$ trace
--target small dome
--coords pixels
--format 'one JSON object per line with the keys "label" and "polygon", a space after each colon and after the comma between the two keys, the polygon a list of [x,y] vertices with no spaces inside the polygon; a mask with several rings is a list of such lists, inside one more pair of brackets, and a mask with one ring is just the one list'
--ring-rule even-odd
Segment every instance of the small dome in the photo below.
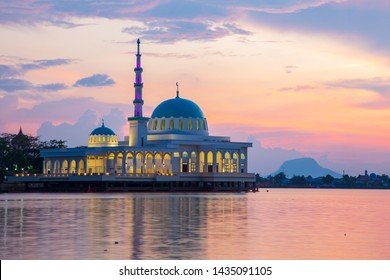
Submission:
{"label": "small dome", "polygon": [[101,127],[94,129],[89,136],[88,148],[89,147],[107,147],[118,146],[118,138],[116,134],[109,128],[104,126],[104,122],[103,122]]}
{"label": "small dome", "polygon": [[116,135],[113,130],[112,130],[109,128],[104,126],[104,122],[102,125],[102,126],[95,129],[89,134],[92,135]]}
{"label": "small dome", "polygon": [[199,106],[195,102],[183,98],[177,97],[175,98],[169,99],[159,104],[152,113],[151,118],[163,118],[161,117],[170,118],[170,117],[177,118],[198,118],[202,119],[205,118],[203,113]]}

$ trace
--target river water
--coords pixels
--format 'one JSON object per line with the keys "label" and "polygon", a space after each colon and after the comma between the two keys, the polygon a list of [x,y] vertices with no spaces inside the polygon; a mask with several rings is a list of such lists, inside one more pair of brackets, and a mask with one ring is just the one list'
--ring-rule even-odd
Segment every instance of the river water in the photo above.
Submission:
{"label": "river water", "polygon": [[10,194],[0,194],[0,259],[7,259],[140,259],[144,260],[169,259],[207,260],[224,259],[287,259],[322,259],[365,259],[369,260],[390,259],[390,191],[386,190],[267,189],[262,189],[257,193],[127,193],[44,194],[40,193]]}

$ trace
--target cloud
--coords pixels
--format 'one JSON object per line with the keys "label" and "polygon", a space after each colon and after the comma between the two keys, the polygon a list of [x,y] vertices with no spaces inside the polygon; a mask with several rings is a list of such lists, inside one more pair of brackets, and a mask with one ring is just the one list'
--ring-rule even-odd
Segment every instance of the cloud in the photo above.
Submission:
{"label": "cloud", "polygon": [[[143,52],[143,55],[150,57],[163,58],[171,58],[188,59],[195,59],[199,57],[193,54],[189,54],[173,53],[159,53]],[[130,54],[134,54],[133,52]]]}
{"label": "cloud", "polygon": [[48,59],[44,60],[34,60],[30,62],[26,63],[18,63],[11,65],[0,64],[0,78],[5,78],[21,76],[25,74],[30,71],[37,70],[46,69],[52,67],[64,65],[66,65],[74,62],[74,60],[70,59]]}
{"label": "cloud", "polygon": [[361,40],[369,46],[380,49],[387,53],[390,48],[390,29],[385,27],[390,26],[389,3],[384,0],[373,1],[367,0],[294,0],[255,1],[249,0],[196,0],[192,1],[176,0],[146,0],[142,1],[126,0],[81,1],[73,0],[48,0],[42,1],[21,0],[8,2],[0,3],[0,24],[20,24],[29,25],[39,23],[47,23],[66,28],[73,28],[84,24],[77,23],[77,19],[92,18],[123,19],[137,21],[145,25],[125,28],[125,32],[156,42],[173,42],[179,40],[211,40],[234,34],[250,35],[249,31],[239,26],[241,19],[246,24],[253,23],[265,25],[285,31],[291,30],[301,32],[320,33],[343,37],[349,42],[353,40]]}
{"label": "cloud", "polygon": [[[97,127],[100,126],[101,120],[96,112],[92,110],[86,110],[74,124],[62,123],[55,125],[51,122],[45,122],[38,128],[37,133],[42,140],[46,140],[57,139],[66,140],[69,147],[82,146],[86,146],[88,143],[88,137],[91,131]],[[121,140],[123,137],[122,132],[124,124],[127,124],[124,112],[117,108],[113,108],[109,113],[103,116],[104,121],[106,126],[112,129],[119,137]]]}
{"label": "cloud", "polygon": [[291,65],[288,65],[284,67],[286,75],[287,74],[291,74],[295,68],[296,69],[299,68],[299,67]]}
{"label": "cloud", "polygon": [[28,90],[37,91],[55,91],[64,90],[68,88],[65,84],[59,83],[44,84],[40,85],[35,85],[29,81],[24,79],[20,78],[30,71],[46,69],[53,67],[65,65],[69,64],[74,62],[76,60],[68,59],[45,59],[28,61],[27,63],[16,63],[15,64],[15,60],[20,61],[25,61],[25,59],[12,57],[0,57],[3,59],[5,58],[13,61],[14,63],[8,65],[4,64],[0,64],[0,90],[7,92],[24,91]]}
{"label": "cloud", "polygon": [[60,83],[54,83],[50,84],[46,84],[35,86],[35,89],[39,91],[58,91],[68,89],[68,86],[64,84]]}
{"label": "cloud", "polygon": [[383,95],[390,94],[390,78],[378,77],[373,77],[375,78],[367,79],[352,79],[342,80],[326,83],[327,86],[334,87],[346,88],[355,89],[362,89],[372,91]]}
{"label": "cloud", "polygon": [[280,148],[267,148],[263,147],[260,141],[253,135],[248,137],[248,142],[253,142],[253,148],[249,148],[249,166],[250,172],[259,173],[262,177],[267,176],[277,170],[281,166],[283,162],[287,160],[305,157],[304,153],[291,149],[291,150]]}
{"label": "cloud", "polygon": [[8,92],[12,92],[24,90],[28,90],[33,88],[34,87],[28,80],[9,78],[11,79],[0,79],[0,90]]}
{"label": "cloud", "polygon": [[320,7],[324,5],[335,3],[343,3],[349,0],[304,0],[299,1],[295,0],[273,1],[269,1],[258,4],[253,4],[253,1],[242,1],[241,3],[233,0],[234,1],[228,1],[228,3],[237,4],[236,8],[243,11],[260,12],[272,14],[287,14],[296,13],[305,10]]}
{"label": "cloud", "polygon": [[64,65],[69,64],[74,62],[74,60],[68,59],[47,59],[43,60],[35,60],[31,62],[33,63],[22,64],[18,65],[24,73],[28,71],[40,69],[44,69],[56,66]]}
{"label": "cloud", "polygon": [[48,84],[34,85],[30,82],[26,80],[22,79],[9,78],[5,79],[0,79],[0,91],[4,91],[10,93],[16,92],[19,91],[38,91],[48,92],[64,90],[68,88],[65,84],[59,83]]}
{"label": "cloud", "polygon": [[[109,104],[105,102],[99,102],[90,97],[88,98],[78,98],[58,99],[54,101],[45,101],[36,105],[31,108],[20,108],[19,99],[18,95],[7,95],[0,98],[0,124],[1,132],[15,133],[21,125],[26,133],[35,134],[37,130],[43,123],[49,121],[54,126],[65,123],[75,124],[85,113],[87,108],[96,114],[95,126],[99,121],[99,119],[104,118],[108,126],[112,127],[119,135],[123,135],[123,128],[119,128],[126,119],[124,111],[130,114],[128,104]],[[124,115],[123,120],[119,120],[122,113]],[[80,131],[74,133],[79,134]],[[88,130],[87,134],[91,131]]]}
{"label": "cloud", "polygon": [[297,92],[311,90],[317,89],[317,87],[310,85],[298,85],[294,87],[289,87],[279,88],[279,91],[290,91]]}
{"label": "cloud", "polygon": [[258,9],[247,10],[247,17],[249,21],[283,31],[305,32],[311,34],[324,34],[333,36],[343,40],[347,43],[354,43],[360,47],[379,50],[387,54],[389,53],[390,45],[390,29],[386,28],[390,23],[389,10],[378,7],[374,7],[368,8],[361,5],[354,5],[348,1],[339,2],[327,1],[317,1],[323,3],[314,7],[310,8],[287,11],[280,13],[272,13],[269,11]]}
{"label": "cloud", "polygon": [[17,76],[20,75],[20,71],[13,66],[9,65],[0,65],[0,78],[11,77]]}
{"label": "cloud", "polygon": [[94,75],[84,78],[81,79],[77,81],[73,84],[73,87],[94,87],[111,86],[115,84],[115,81],[110,78],[109,77],[108,75],[104,74],[94,74]]}
{"label": "cloud", "polygon": [[38,22],[49,23],[67,28],[78,26],[70,21],[75,18],[98,17],[113,19],[111,18],[118,18],[127,19],[137,17],[141,14],[147,12],[160,4],[164,0],[146,0],[140,1],[130,0],[113,0],[91,1],[67,0],[47,0],[43,1],[22,0],[0,3],[0,23],[5,24],[26,24],[30,25]]}
{"label": "cloud", "polygon": [[205,21],[177,20],[179,21],[171,20],[158,20],[145,23],[143,26],[133,26],[125,28],[122,31],[126,33],[140,37],[147,40],[155,42],[168,43],[182,40],[186,40],[190,41],[195,40],[213,40],[231,35],[248,35],[252,32],[243,29],[232,23],[219,23],[211,21]]}

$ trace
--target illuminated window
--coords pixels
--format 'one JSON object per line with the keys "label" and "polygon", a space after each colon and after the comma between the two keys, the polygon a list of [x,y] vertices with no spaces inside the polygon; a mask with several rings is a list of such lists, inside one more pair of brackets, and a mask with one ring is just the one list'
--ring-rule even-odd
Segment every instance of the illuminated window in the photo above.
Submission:
{"label": "illuminated window", "polygon": [[165,130],[165,119],[164,119],[160,121],[162,122],[161,123],[160,128],[161,130]]}
{"label": "illuminated window", "polygon": [[188,129],[191,130],[193,129],[193,123],[191,117],[188,121]]}
{"label": "illuminated window", "polygon": [[184,121],[185,120],[181,119],[179,121],[179,129],[182,130],[184,129]]}
{"label": "illuminated window", "polygon": [[171,130],[174,129],[174,119],[170,119],[169,127]]}
{"label": "illuminated window", "polygon": [[174,152],[174,157],[180,157],[180,153],[178,152]]}
{"label": "illuminated window", "polygon": [[153,130],[156,130],[157,128],[158,121],[156,119],[154,122]]}
{"label": "illuminated window", "polygon": [[200,121],[198,118],[196,121],[196,129],[199,130],[200,130]]}

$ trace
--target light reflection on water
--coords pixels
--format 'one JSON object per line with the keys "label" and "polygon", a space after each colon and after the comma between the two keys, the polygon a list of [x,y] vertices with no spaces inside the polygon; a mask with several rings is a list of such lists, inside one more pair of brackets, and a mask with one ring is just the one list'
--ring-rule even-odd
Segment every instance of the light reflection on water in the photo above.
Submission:
{"label": "light reflection on water", "polygon": [[236,194],[223,194],[211,193],[207,194],[135,193],[113,194],[0,194],[0,259],[390,259],[390,191],[382,190],[337,190],[299,189],[270,189],[269,192],[262,190],[258,193]]}

